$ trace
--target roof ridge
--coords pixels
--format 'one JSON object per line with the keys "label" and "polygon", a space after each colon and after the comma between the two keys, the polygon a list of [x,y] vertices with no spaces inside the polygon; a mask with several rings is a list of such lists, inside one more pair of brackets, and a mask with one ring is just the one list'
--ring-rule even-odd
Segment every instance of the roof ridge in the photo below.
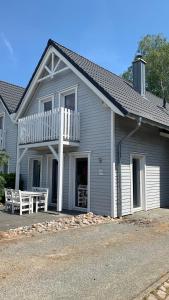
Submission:
{"label": "roof ridge", "polygon": [[12,83],[6,82],[8,81],[0,80],[0,82],[8,84],[14,86],[24,89],[26,88],[19,85]]}

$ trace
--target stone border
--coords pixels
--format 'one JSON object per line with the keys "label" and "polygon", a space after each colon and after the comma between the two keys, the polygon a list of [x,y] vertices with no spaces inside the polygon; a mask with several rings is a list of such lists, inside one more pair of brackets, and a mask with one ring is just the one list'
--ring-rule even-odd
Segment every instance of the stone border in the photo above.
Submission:
{"label": "stone border", "polygon": [[[168,284],[169,278],[169,272],[167,272],[158,279],[150,285],[143,291],[138,294],[140,295],[138,295],[131,300],[141,300],[148,299],[148,298],[152,293],[161,288],[166,281]],[[161,299],[163,298],[155,298],[154,296],[154,299]],[[166,294],[166,297],[164,298],[163,299],[168,299]],[[153,300],[153,298],[151,299]]]}
{"label": "stone border", "polygon": [[10,229],[7,231],[0,231],[0,240],[5,239],[12,239],[24,236],[33,236],[33,235],[42,233],[47,232],[56,232],[64,230],[68,230],[68,229],[85,227],[87,226],[99,224],[114,223],[119,223],[119,220],[111,218],[110,216],[106,217],[100,216],[101,215],[96,215],[90,212],[91,213],[76,215],[78,216],[59,217],[55,220],[51,221],[47,221],[40,223],[33,224],[29,226],[25,226],[16,228],[14,229]]}

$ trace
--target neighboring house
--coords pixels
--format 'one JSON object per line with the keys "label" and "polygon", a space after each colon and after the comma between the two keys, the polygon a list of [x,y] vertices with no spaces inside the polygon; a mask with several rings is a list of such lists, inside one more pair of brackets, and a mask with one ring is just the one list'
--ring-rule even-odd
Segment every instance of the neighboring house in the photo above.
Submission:
{"label": "neighboring house", "polygon": [[17,145],[16,147],[17,139],[17,125],[15,121],[14,123],[13,116],[14,118],[16,108],[19,102],[24,91],[25,90],[21,87],[2,81],[0,81],[0,150],[5,150],[9,156],[9,158],[8,165],[5,165],[0,171],[4,173],[15,173],[16,169],[16,151]]}
{"label": "neighboring house", "polygon": [[104,215],[110,215],[114,217],[129,214],[141,209],[145,210],[162,206],[168,205],[169,197],[168,179],[169,175],[169,107],[162,100],[145,91],[145,62],[139,56],[133,64],[134,81],[133,85],[120,77],[53,41],[49,40],[46,48],[34,72],[17,108],[15,119],[18,123],[18,144],[16,174],[16,189],[19,184],[19,174],[21,173],[26,189],[30,189],[34,186],[49,187],[49,205],[55,206],[59,212],[63,209],[89,211]]}

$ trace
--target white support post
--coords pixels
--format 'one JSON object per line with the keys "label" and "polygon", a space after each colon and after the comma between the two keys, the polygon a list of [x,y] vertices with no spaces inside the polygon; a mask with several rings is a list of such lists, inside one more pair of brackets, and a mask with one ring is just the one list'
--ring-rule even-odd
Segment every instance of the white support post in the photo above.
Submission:
{"label": "white support post", "polygon": [[58,155],[52,145],[48,145],[48,147],[52,153],[54,157],[57,161],[59,160]]}
{"label": "white support post", "polygon": [[19,189],[19,185],[20,171],[20,163],[22,159],[26,152],[27,152],[28,148],[25,148],[20,156],[20,150],[18,144],[17,146],[17,155],[16,170],[15,185],[15,189],[19,190],[17,189]]}
{"label": "white support post", "polygon": [[62,211],[63,197],[63,171],[64,167],[63,150],[63,139],[64,121],[64,109],[62,106],[60,109],[60,130],[59,139],[58,152],[59,156],[58,165],[58,183],[57,200],[57,211]]}
{"label": "white support post", "polygon": [[19,154],[20,150],[18,146],[17,147],[17,156],[16,169],[15,184],[15,189],[19,190],[17,189],[19,189],[19,184],[20,170],[19,156],[20,152]]}

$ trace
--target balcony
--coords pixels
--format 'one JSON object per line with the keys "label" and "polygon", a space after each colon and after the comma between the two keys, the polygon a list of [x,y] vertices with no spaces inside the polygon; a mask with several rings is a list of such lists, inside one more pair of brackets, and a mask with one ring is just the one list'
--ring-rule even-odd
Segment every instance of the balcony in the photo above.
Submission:
{"label": "balcony", "polygon": [[5,148],[5,130],[1,129],[0,130],[0,150],[4,150]]}
{"label": "balcony", "polygon": [[19,119],[18,124],[18,141],[19,145],[31,144],[36,143],[41,143],[49,141],[55,141],[59,140],[60,136],[60,132],[61,124],[63,124],[63,142],[80,142],[80,114],[77,112],[69,110],[71,109],[61,108],[56,108],[52,110],[45,112],[35,114]]}

